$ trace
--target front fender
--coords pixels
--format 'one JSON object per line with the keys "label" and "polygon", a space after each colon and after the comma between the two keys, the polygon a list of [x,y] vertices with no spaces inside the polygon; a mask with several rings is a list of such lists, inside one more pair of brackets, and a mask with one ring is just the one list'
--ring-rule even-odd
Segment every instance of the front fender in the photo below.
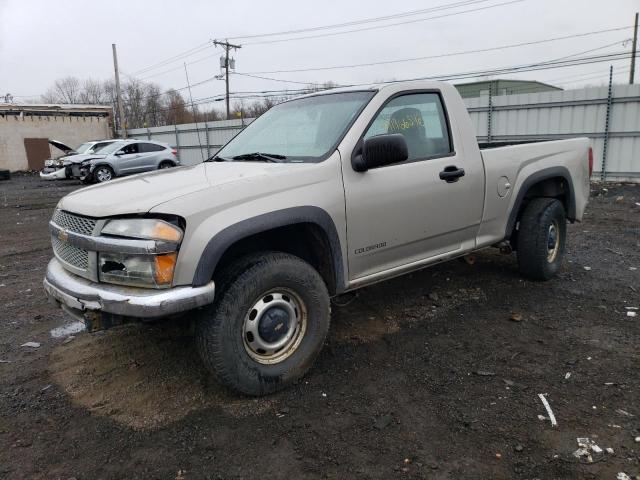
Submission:
{"label": "front fender", "polygon": [[238,222],[223,229],[210,239],[205,248],[197,265],[193,281],[193,286],[202,286],[211,280],[216,267],[221,257],[229,247],[238,241],[256,234],[280,227],[302,223],[311,223],[316,225],[324,231],[328,238],[332,254],[333,265],[336,278],[336,287],[338,291],[345,289],[344,272],[341,247],[339,237],[334,223],[330,215],[321,208],[313,206],[300,206],[275,211],[263,214]]}

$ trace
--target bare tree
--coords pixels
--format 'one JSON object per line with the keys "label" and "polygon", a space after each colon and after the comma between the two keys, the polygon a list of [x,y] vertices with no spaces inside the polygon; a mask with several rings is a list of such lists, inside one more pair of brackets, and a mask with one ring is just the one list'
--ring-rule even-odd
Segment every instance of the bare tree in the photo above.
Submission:
{"label": "bare tree", "polygon": [[74,104],[81,103],[81,84],[78,78],[69,76],[55,81],[54,84],[42,97],[43,102],[48,103],[57,103]]}
{"label": "bare tree", "polygon": [[166,97],[164,108],[165,108],[167,124],[172,124],[191,123],[193,116],[188,110],[185,101],[180,93],[172,89],[165,93]]}
{"label": "bare tree", "polygon": [[90,78],[83,81],[81,90],[79,96],[81,103],[86,104],[103,104],[107,103],[107,98],[104,82]]}
{"label": "bare tree", "polygon": [[[197,105],[193,107],[188,103],[180,92],[175,90],[162,91],[159,85],[134,79],[130,79],[122,84],[122,91],[127,128],[135,128],[175,124],[221,120],[226,117],[215,107],[204,109]],[[41,97],[41,101],[48,103],[78,103],[108,105],[115,109],[116,103],[115,81],[111,80],[100,81],[90,78],[83,80],[71,76],[57,80]],[[257,117],[276,104],[292,96],[284,94],[278,97],[268,97],[248,103],[245,99],[237,105],[235,116],[249,118]],[[322,89],[325,85],[314,88]]]}

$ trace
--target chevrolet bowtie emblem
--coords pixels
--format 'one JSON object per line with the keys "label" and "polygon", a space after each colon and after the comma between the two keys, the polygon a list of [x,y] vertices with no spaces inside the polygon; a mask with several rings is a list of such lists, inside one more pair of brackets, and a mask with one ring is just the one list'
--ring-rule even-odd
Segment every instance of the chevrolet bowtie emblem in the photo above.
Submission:
{"label": "chevrolet bowtie emblem", "polygon": [[65,242],[67,242],[69,237],[68,232],[65,230],[60,230],[57,235],[59,240]]}

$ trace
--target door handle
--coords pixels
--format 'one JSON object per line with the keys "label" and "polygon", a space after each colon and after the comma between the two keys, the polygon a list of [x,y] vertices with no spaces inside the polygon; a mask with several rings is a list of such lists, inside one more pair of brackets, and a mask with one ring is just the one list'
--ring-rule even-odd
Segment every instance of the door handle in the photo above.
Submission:
{"label": "door handle", "polygon": [[444,181],[448,183],[453,183],[458,181],[461,176],[462,178],[465,174],[464,168],[459,168],[455,166],[447,166],[444,170],[439,173],[439,178]]}

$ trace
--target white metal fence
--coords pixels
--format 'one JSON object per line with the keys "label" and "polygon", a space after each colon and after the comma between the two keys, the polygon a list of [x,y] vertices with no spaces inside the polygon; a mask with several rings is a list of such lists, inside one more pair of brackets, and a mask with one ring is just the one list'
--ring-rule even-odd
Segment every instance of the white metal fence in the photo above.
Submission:
{"label": "white metal fence", "polygon": [[[588,88],[573,90],[497,96],[465,99],[479,141],[507,141],[551,140],[585,136],[591,138],[594,146],[594,179],[640,181],[640,85],[613,85],[610,89],[606,87]],[[157,127],[128,130],[129,137],[166,142],[177,147],[183,164],[195,164],[216,153],[218,149],[254,119],[233,120]]]}
{"label": "white metal fence", "polygon": [[163,142],[177,147],[182,164],[187,165],[196,164],[213,155],[226,143],[254,119],[230,120],[206,122],[134,129],[127,131],[129,138],[153,140]]}
{"label": "white metal fence", "polygon": [[587,88],[572,90],[535,93],[464,99],[474,124],[479,141],[512,141],[551,140],[585,136],[591,138],[594,150],[594,179],[640,181],[640,85],[614,85],[610,87]]}

